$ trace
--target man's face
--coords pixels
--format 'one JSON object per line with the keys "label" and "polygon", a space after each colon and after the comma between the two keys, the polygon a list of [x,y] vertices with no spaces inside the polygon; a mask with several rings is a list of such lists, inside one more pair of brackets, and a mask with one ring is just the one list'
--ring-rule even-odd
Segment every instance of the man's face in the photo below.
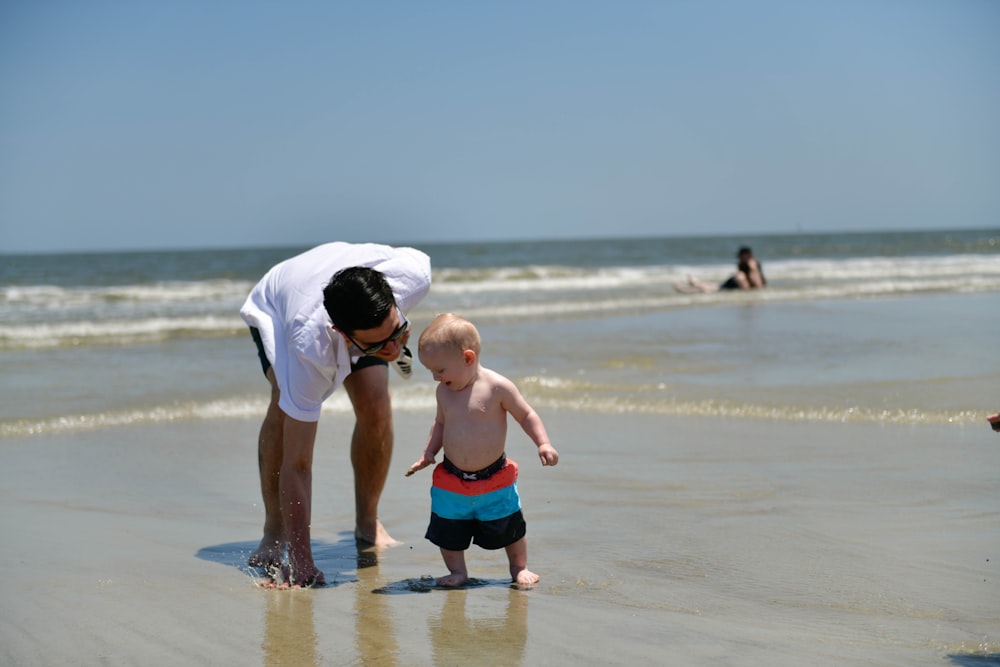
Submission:
{"label": "man's face", "polygon": [[350,335],[341,332],[348,344],[353,346],[366,355],[394,362],[399,357],[403,346],[407,344],[410,334],[409,322],[405,320],[398,308],[393,308],[391,312],[379,326],[374,328],[357,330]]}

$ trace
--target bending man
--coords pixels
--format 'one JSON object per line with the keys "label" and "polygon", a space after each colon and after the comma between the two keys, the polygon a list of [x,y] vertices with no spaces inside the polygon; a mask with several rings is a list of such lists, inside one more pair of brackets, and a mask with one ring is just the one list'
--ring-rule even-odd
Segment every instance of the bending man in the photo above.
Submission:
{"label": "bending man", "polygon": [[360,543],[381,548],[396,544],[378,519],[378,503],[387,477],[393,446],[392,416],[387,365],[394,361],[405,377],[412,370],[402,355],[411,333],[405,314],[429,292],[431,277],[430,259],[417,249],[335,242],[317,247],[273,266],[253,289],[239,312],[251,329],[265,375],[271,386],[271,398],[260,432],[258,447],[261,488],[265,512],[263,538],[248,564],[273,570],[282,567],[286,548],[289,562],[284,578],[288,586],[324,585],[324,576],[314,563],[310,541],[312,469],[313,452],[322,403],[342,384],[353,405],[356,420],[351,445],[351,459],[354,471],[356,511],[355,537]]}

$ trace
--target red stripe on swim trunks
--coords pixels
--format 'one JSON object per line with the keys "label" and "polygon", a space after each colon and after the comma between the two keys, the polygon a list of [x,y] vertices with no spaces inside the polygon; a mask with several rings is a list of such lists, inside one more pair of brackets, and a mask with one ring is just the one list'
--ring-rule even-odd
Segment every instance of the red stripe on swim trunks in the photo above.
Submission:
{"label": "red stripe on swim trunks", "polygon": [[516,463],[508,457],[507,464],[504,468],[485,480],[475,481],[466,481],[447,471],[440,463],[435,467],[433,475],[433,485],[437,488],[447,491],[467,496],[481,495],[511,486],[517,479],[518,468]]}

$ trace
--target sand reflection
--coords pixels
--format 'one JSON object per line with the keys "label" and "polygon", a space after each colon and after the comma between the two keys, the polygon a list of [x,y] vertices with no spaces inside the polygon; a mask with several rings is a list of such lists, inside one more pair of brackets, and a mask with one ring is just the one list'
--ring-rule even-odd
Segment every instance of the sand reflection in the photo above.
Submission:
{"label": "sand reflection", "polygon": [[399,662],[399,647],[388,597],[371,593],[381,584],[377,566],[377,555],[370,552],[359,552],[357,573],[358,581],[354,588],[355,592],[354,609],[356,650],[362,664],[367,665],[375,664],[387,667],[395,667]]}
{"label": "sand reflection", "polygon": [[505,606],[502,599],[484,595],[485,591],[481,589],[461,589],[443,593],[444,600],[440,614],[428,618],[435,664],[473,664],[513,666],[521,664],[527,635],[527,612],[529,595],[523,591],[508,589]]}
{"label": "sand reflection", "polygon": [[264,665],[294,665],[306,667],[314,667],[319,665],[316,634],[313,614],[314,592],[307,590],[270,591],[266,594],[267,600],[263,646]]}

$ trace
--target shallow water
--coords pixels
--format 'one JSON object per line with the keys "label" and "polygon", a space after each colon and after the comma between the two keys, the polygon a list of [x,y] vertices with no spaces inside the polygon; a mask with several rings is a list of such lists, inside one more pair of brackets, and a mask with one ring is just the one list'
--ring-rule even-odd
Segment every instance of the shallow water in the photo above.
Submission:
{"label": "shallow water", "polygon": [[[629,412],[686,415],[774,418],[802,421],[901,423],[977,423],[1000,407],[1000,367],[994,362],[995,317],[1000,295],[988,294],[910,296],[889,299],[830,301],[812,304],[779,304],[760,302],[690,309],[682,312],[582,318],[525,324],[482,323],[483,363],[515,379],[527,396],[544,407],[607,413]],[[267,395],[249,335],[231,338],[183,339],[137,345],[0,351],[6,381],[0,391],[0,435],[64,430],[111,424],[259,415]],[[433,405],[434,382],[419,365],[412,380],[393,379],[397,410],[425,411]],[[327,402],[331,413],[344,413],[350,408],[341,394]],[[420,311],[412,318],[418,331],[430,316]]]}

